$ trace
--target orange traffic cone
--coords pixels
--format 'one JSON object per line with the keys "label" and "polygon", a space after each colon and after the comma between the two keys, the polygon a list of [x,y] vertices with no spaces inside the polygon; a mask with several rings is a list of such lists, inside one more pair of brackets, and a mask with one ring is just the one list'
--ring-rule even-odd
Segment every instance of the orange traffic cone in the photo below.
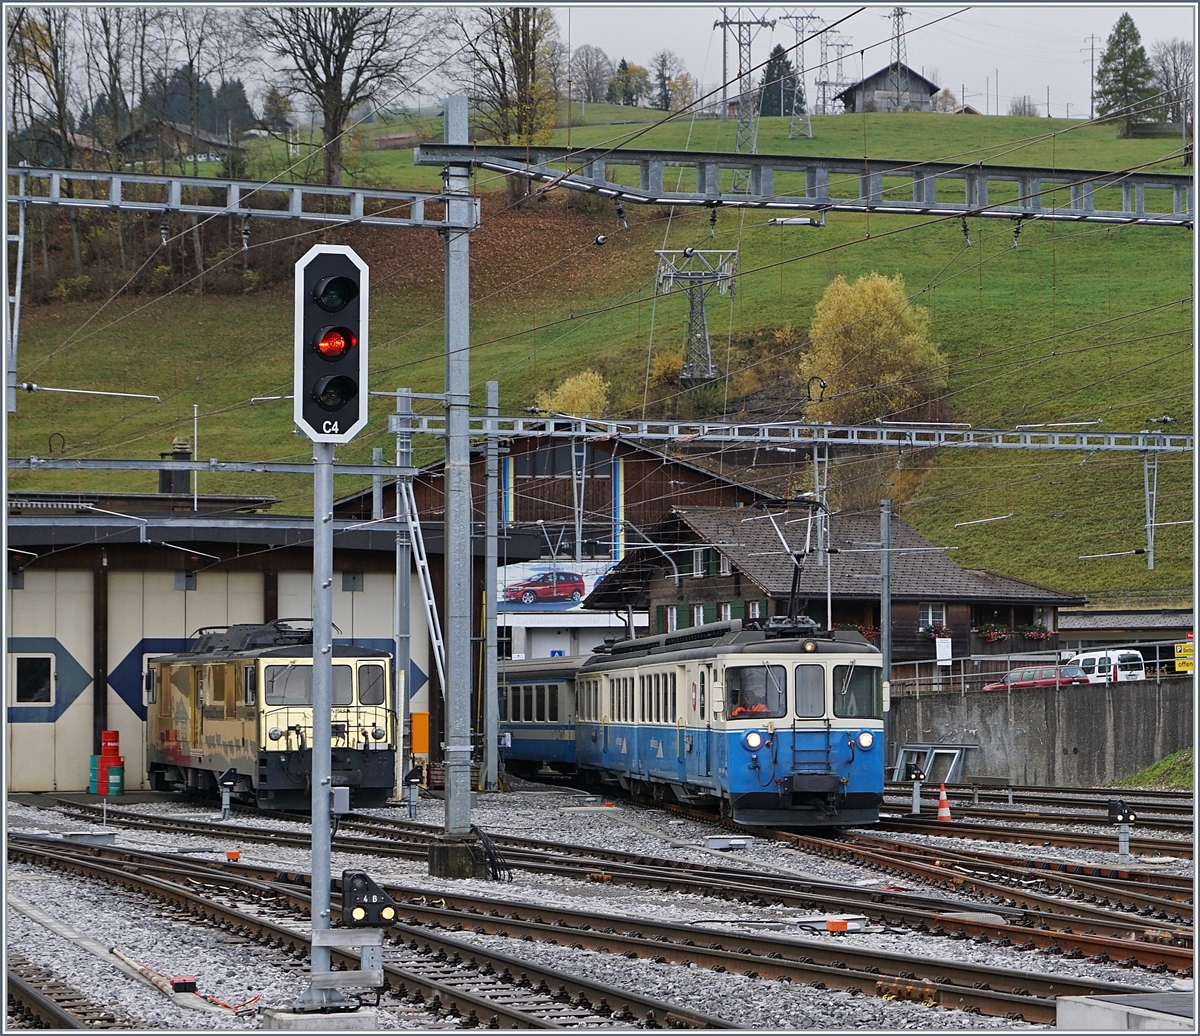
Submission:
{"label": "orange traffic cone", "polygon": [[951,822],[952,820],[945,785],[941,783],[938,805],[937,822]]}

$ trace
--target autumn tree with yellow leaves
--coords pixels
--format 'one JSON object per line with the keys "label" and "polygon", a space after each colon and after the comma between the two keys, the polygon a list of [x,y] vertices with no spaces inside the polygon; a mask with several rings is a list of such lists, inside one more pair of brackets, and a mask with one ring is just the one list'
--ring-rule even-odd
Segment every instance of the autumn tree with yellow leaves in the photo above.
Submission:
{"label": "autumn tree with yellow leaves", "polygon": [[874,271],[849,284],[841,274],[830,283],[816,307],[809,330],[810,346],[801,356],[799,370],[802,385],[811,387],[808,417],[837,424],[859,424],[879,418],[917,419],[922,409],[938,397],[947,384],[946,358],[929,336],[929,316],[927,308],[910,304],[901,274],[888,278]]}
{"label": "autumn tree with yellow leaves", "polygon": [[589,369],[566,379],[553,391],[539,393],[536,399],[536,406],[538,410],[580,417],[600,417],[608,410],[610,383],[603,380],[598,372]]}

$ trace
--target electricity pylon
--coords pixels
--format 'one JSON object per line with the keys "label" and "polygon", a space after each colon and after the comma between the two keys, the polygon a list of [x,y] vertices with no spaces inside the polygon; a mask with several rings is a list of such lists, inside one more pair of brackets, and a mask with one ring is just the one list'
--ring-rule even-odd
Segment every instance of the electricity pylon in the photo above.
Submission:
{"label": "electricity pylon", "polygon": [[673,288],[681,287],[687,292],[689,304],[689,319],[680,384],[686,386],[711,381],[719,375],[713,364],[705,311],[705,298],[715,287],[722,296],[732,291],[736,272],[736,250],[701,250],[687,248],[682,250],[655,251],[659,260],[655,290],[667,295]]}

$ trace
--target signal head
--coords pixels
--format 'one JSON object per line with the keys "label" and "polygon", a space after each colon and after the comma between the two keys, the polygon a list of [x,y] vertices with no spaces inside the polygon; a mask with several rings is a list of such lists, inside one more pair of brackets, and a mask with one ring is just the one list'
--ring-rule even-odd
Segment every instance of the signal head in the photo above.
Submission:
{"label": "signal head", "polygon": [[352,278],[344,276],[325,277],[319,280],[313,292],[313,299],[320,308],[327,312],[334,313],[343,309],[359,295],[359,286]]}

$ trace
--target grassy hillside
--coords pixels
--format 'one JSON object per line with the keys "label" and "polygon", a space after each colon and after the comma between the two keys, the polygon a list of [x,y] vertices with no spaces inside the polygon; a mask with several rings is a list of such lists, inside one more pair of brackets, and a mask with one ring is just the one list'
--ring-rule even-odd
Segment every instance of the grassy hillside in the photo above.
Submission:
{"label": "grassy hillside", "polygon": [[[836,274],[902,273],[915,303],[929,308],[932,332],[952,364],[940,418],[996,428],[1047,422],[1101,421],[1100,429],[1137,430],[1168,414],[1172,431],[1192,428],[1192,235],[1173,229],[1036,224],[1025,226],[1015,249],[1008,222],[971,220],[969,249],[957,222],[835,214],[824,228],[769,227],[758,213],[721,212],[712,238],[706,214],[629,207],[627,232],[605,204],[590,212],[567,206],[561,191],[525,210],[503,210],[502,192],[484,196],[485,226],[472,237],[472,376],[479,403],[484,380],[500,380],[502,409],[514,412],[566,375],[591,365],[612,382],[614,413],[681,412],[699,404],[648,382],[648,361],[681,352],[688,309],[683,295],[653,297],[654,248],[737,248],[741,275],[733,298],[712,296],[707,310],[715,360],[726,378],[707,394],[711,413],[766,394],[797,417],[803,388],[790,379],[815,303]],[[157,456],[175,435],[191,436],[192,405],[200,404],[200,457],[306,459],[307,443],[291,434],[290,400],[250,405],[250,398],[291,391],[291,291],[118,299],[98,313],[98,301],[28,307],[23,314],[19,377],[47,385],[158,393],[162,404],[24,393],[10,425],[10,455],[46,454],[52,433],[61,432],[74,456]],[[1078,557],[1144,546],[1141,456],[1010,451],[949,451],[852,462],[838,472],[843,505],[856,506],[885,492],[900,504],[903,516],[939,545],[955,546],[957,562],[1079,591],[1175,589],[1192,586],[1191,526],[1159,528],[1154,572],[1137,556],[1079,562]],[[1008,162],[1119,168],[1171,152],[1174,141],[1117,141],[1112,127],[1073,129],[1045,142],[1016,146],[1046,128],[1081,126],[1056,120],[881,115],[814,118],[815,139],[786,141],[787,120],[763,120],[759,150],[861,155],[864,124],[872,157],[938,159],[986,150]],[[361,229],[327,238],[353,244],[372,266],[371,366],[374,389],[441,390],[441,243],[431,232]],[[438,170],[412,169],[410,151],[368,151],[364,140],[359,171],[366,180],[436,188]],[[309,508],[311,487],[299,479],[203,475],[201,491],[274,492],[299,512]],[[1159,523],[1191,518],[1191,456],[1163,460],[1159,475]],[[117,486],[152,491],[150,476],[13,473],[12,488]],[[392,400],[376,397],[370,426],[339,456],[367,460],[372,446],[395,447],[385,427]],[[690,147],[719,149],[732,123],[696,122]],[[637,143],[684,147],[688,126],[660,128]],[[572,144],[609,139],[618,126],[572,127]],[[954,523],[1011,513],[1013,518],[955,530]],[[422,443],[421,457],[432,457],[437,443]],[[819,403],[802,412],[821,421]]]}

